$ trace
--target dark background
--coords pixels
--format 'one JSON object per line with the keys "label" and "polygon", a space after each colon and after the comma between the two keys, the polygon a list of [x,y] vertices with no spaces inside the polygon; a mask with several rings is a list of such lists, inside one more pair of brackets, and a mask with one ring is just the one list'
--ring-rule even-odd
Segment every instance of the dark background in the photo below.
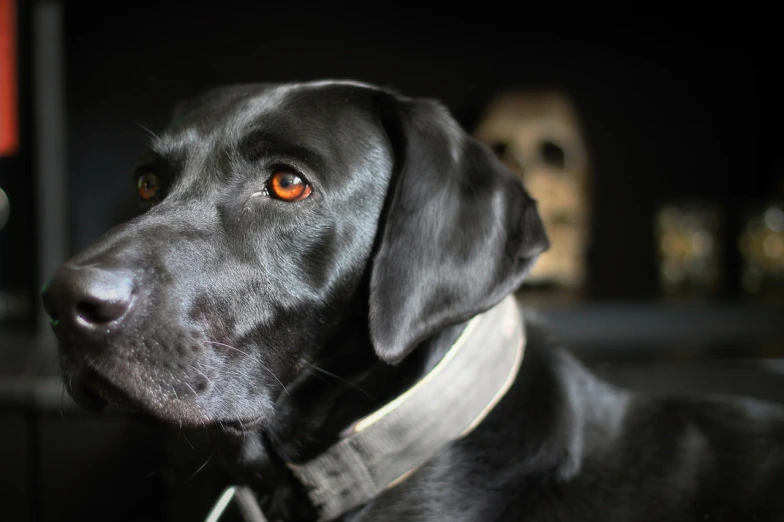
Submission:
{"label": "dark background", "polygon": [[[122,0],[100,2],[63,1],[67,165],[68,243],[73,254],[137,210],[131,168],[148,140],[146,129],[162,131],[177,100],[218,84],[345,78],[390,86],[406,94],[441,99],[469,132],[473,130],[486,103],[500,91],[534,87],[556,88],[569,94],[576,104],[588,142],[594,185],[593,243],[589,256],[588,301],[576,307],[551,310],[547,317],[582,358],[613,381],[654,392],[721,391],[782,400],[782,302],[761,308],[741,297],[737,278],[738,260],[734,245],[743,206],[753,200],[784,198],[782,75],[779,30],[773,16],[749,11],[720,19],[701,12],[689,18],[682,7],[635,20],[568,16],[566,8],[548,13],[481,3],[410,8],[363,4],[350,9],[285,2],[145,2]],[[96,416],[76,410],[61,394],[51,353],[46,354],[43,372],[9,374],[6,353],[29,355],[25,343],[5,341],[0,333],[0,406],[0,502],[14,520],[202,520],[225,480],[203,434],[182,432],[120,414]],[[674,308],[658,298],[653,229],[654,213],[661,203],[694,198],[716,203],[724,210],[728,285],[716,299]],[[30,213],[24,229],[15,235],[14,257],[36,301],[34,222]],[[35,150],[28,136],[19,165],[20,175],[27,176],[45,150]],[[36,80],[23,65],[23,104]],[[37,205],[28,176],[28,206]],[[29,129],[34,108],[29,107],[23,125]]]}
{"label": "dark background", "polygon": [[[654,211],[661,202],[696,197],[721,205],[727,214],[727,235],[733,237],[740,207],[747,200],[784,192],[782,157],[777,145],[782,139],[781,60],[773,20],[721,20],[681,21],[649,19],[636,22],[542,16],[483,9],[471,2],[462,8],[388,8],[365,6],[339,13],[327,5],[303,6],[297,3],[248,3],[241,7],[164,2],[152,9],[137,2],[106,2],[99,12],[76,3],[67,5],[67,106],[72,208],[71,235],[75,249],[83,248],[111,224],[134,210],[129,170],[137,154],[144,150],[146,138],[138,123],[154,131],[162,130],[176,100],[219,84],[346,78],[391,86],[407,94],[442,99],[468,131],[473,131],[485,103],[501,90],[551,86],[571,95],[583,122],[596,181],[593,247],[590,256],[589,295],[595,299],[648,299],[656,296],[656,271],[652,227]],[[734,243],[730,240],[728,273],[737,272]],[[725,296],[738,296],[737,280],[731,277]]]}

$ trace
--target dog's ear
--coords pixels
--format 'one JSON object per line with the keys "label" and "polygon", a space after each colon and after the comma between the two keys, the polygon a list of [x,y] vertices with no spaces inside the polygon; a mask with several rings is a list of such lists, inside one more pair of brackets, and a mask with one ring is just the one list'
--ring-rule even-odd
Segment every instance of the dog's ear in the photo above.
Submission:
{"label": "dog's ear", "polygon": [[505,167],[489,149],[467,135],[439,103],[429,100],[415,100],[389,95],[379,103],[380,121],[391,144],[395,159],[377,249],[373,260],[370,287],[370,335],[380,359],[393,364],[399,362],[419,343],[443,327],[463,321],[494,306],[505,296],[518,288],[536,258],[549,244],[534,201],[526,192],[518,178]]}

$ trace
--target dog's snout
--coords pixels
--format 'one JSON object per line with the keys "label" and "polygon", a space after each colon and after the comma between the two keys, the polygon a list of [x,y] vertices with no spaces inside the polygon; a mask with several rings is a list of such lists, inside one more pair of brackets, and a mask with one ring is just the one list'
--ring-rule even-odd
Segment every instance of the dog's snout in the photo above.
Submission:
{"label": "dog's snout", "polygon": [[81,333],[87,333],[103,330],[106,325],[119,323],[127,317],[133,306],[134,288],[133,272],[127,270],[92,267],[82,267],[66,265],[58,271],[43,293],[42,297],[44,308],[53,326],[57,327],[63,323]]}

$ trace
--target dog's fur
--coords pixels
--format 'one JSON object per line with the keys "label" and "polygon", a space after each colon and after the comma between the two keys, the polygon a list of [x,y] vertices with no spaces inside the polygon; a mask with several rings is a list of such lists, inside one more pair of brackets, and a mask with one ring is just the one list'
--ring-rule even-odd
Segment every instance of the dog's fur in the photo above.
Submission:
{"label": "dog's fur", "polygon": [[[160,200],[140,217],[112,231],[58,271],[43,299],[55,318],[66,382],[74,398],[90,406],[107,401],[174,423],[212,427],[218,435],[222,458],[239,480],[256,488],[270,519],[310,520],[315,511],[283,462],[303,463],[334,443],[343,429],[404,391],[440,359],[467,320],[514,291],[547,241],[532,198],[487,149],[466,135],[440,105],[349,81],[288,85],[248,85],[216,89],[178,106],[171,126],[153,144],[137,172],[154,170],[163,185]],[[600,521],[773,520],[784,519],[783,410],[776,406],[741,400],[665,400],[642,397],[603,383],[548,341],[541,327],[529,321],[527,350],[520,374],[506,396],[472,434],[446,447],[409,478],[341,520],[399,521],[592,520]],[[268,177],[280,167],[298,172],[314,190],[309,198],[289,204],[263,194]],[[116,297],[126,309],[104,318],[88,314]]]}

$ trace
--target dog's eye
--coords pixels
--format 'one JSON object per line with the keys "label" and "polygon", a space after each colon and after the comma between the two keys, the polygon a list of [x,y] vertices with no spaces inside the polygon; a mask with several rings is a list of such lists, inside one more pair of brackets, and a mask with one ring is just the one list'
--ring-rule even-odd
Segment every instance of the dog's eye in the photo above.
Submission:
{"label": "dog's eye", "polygon": [[278,170],[269,178],[267,189],[270,196],[288,202],[292,202],[299,201],[308,197],[312,191],[311,187],[299,176],[287,170]]}
{"label": "dog's eye", "polygon": [[145,201],[149,201],[156,197],[159,187],[158,181],[156,176],[154,173],[147,171],[140,175],[137,181],[137,190],[140,198]]}

